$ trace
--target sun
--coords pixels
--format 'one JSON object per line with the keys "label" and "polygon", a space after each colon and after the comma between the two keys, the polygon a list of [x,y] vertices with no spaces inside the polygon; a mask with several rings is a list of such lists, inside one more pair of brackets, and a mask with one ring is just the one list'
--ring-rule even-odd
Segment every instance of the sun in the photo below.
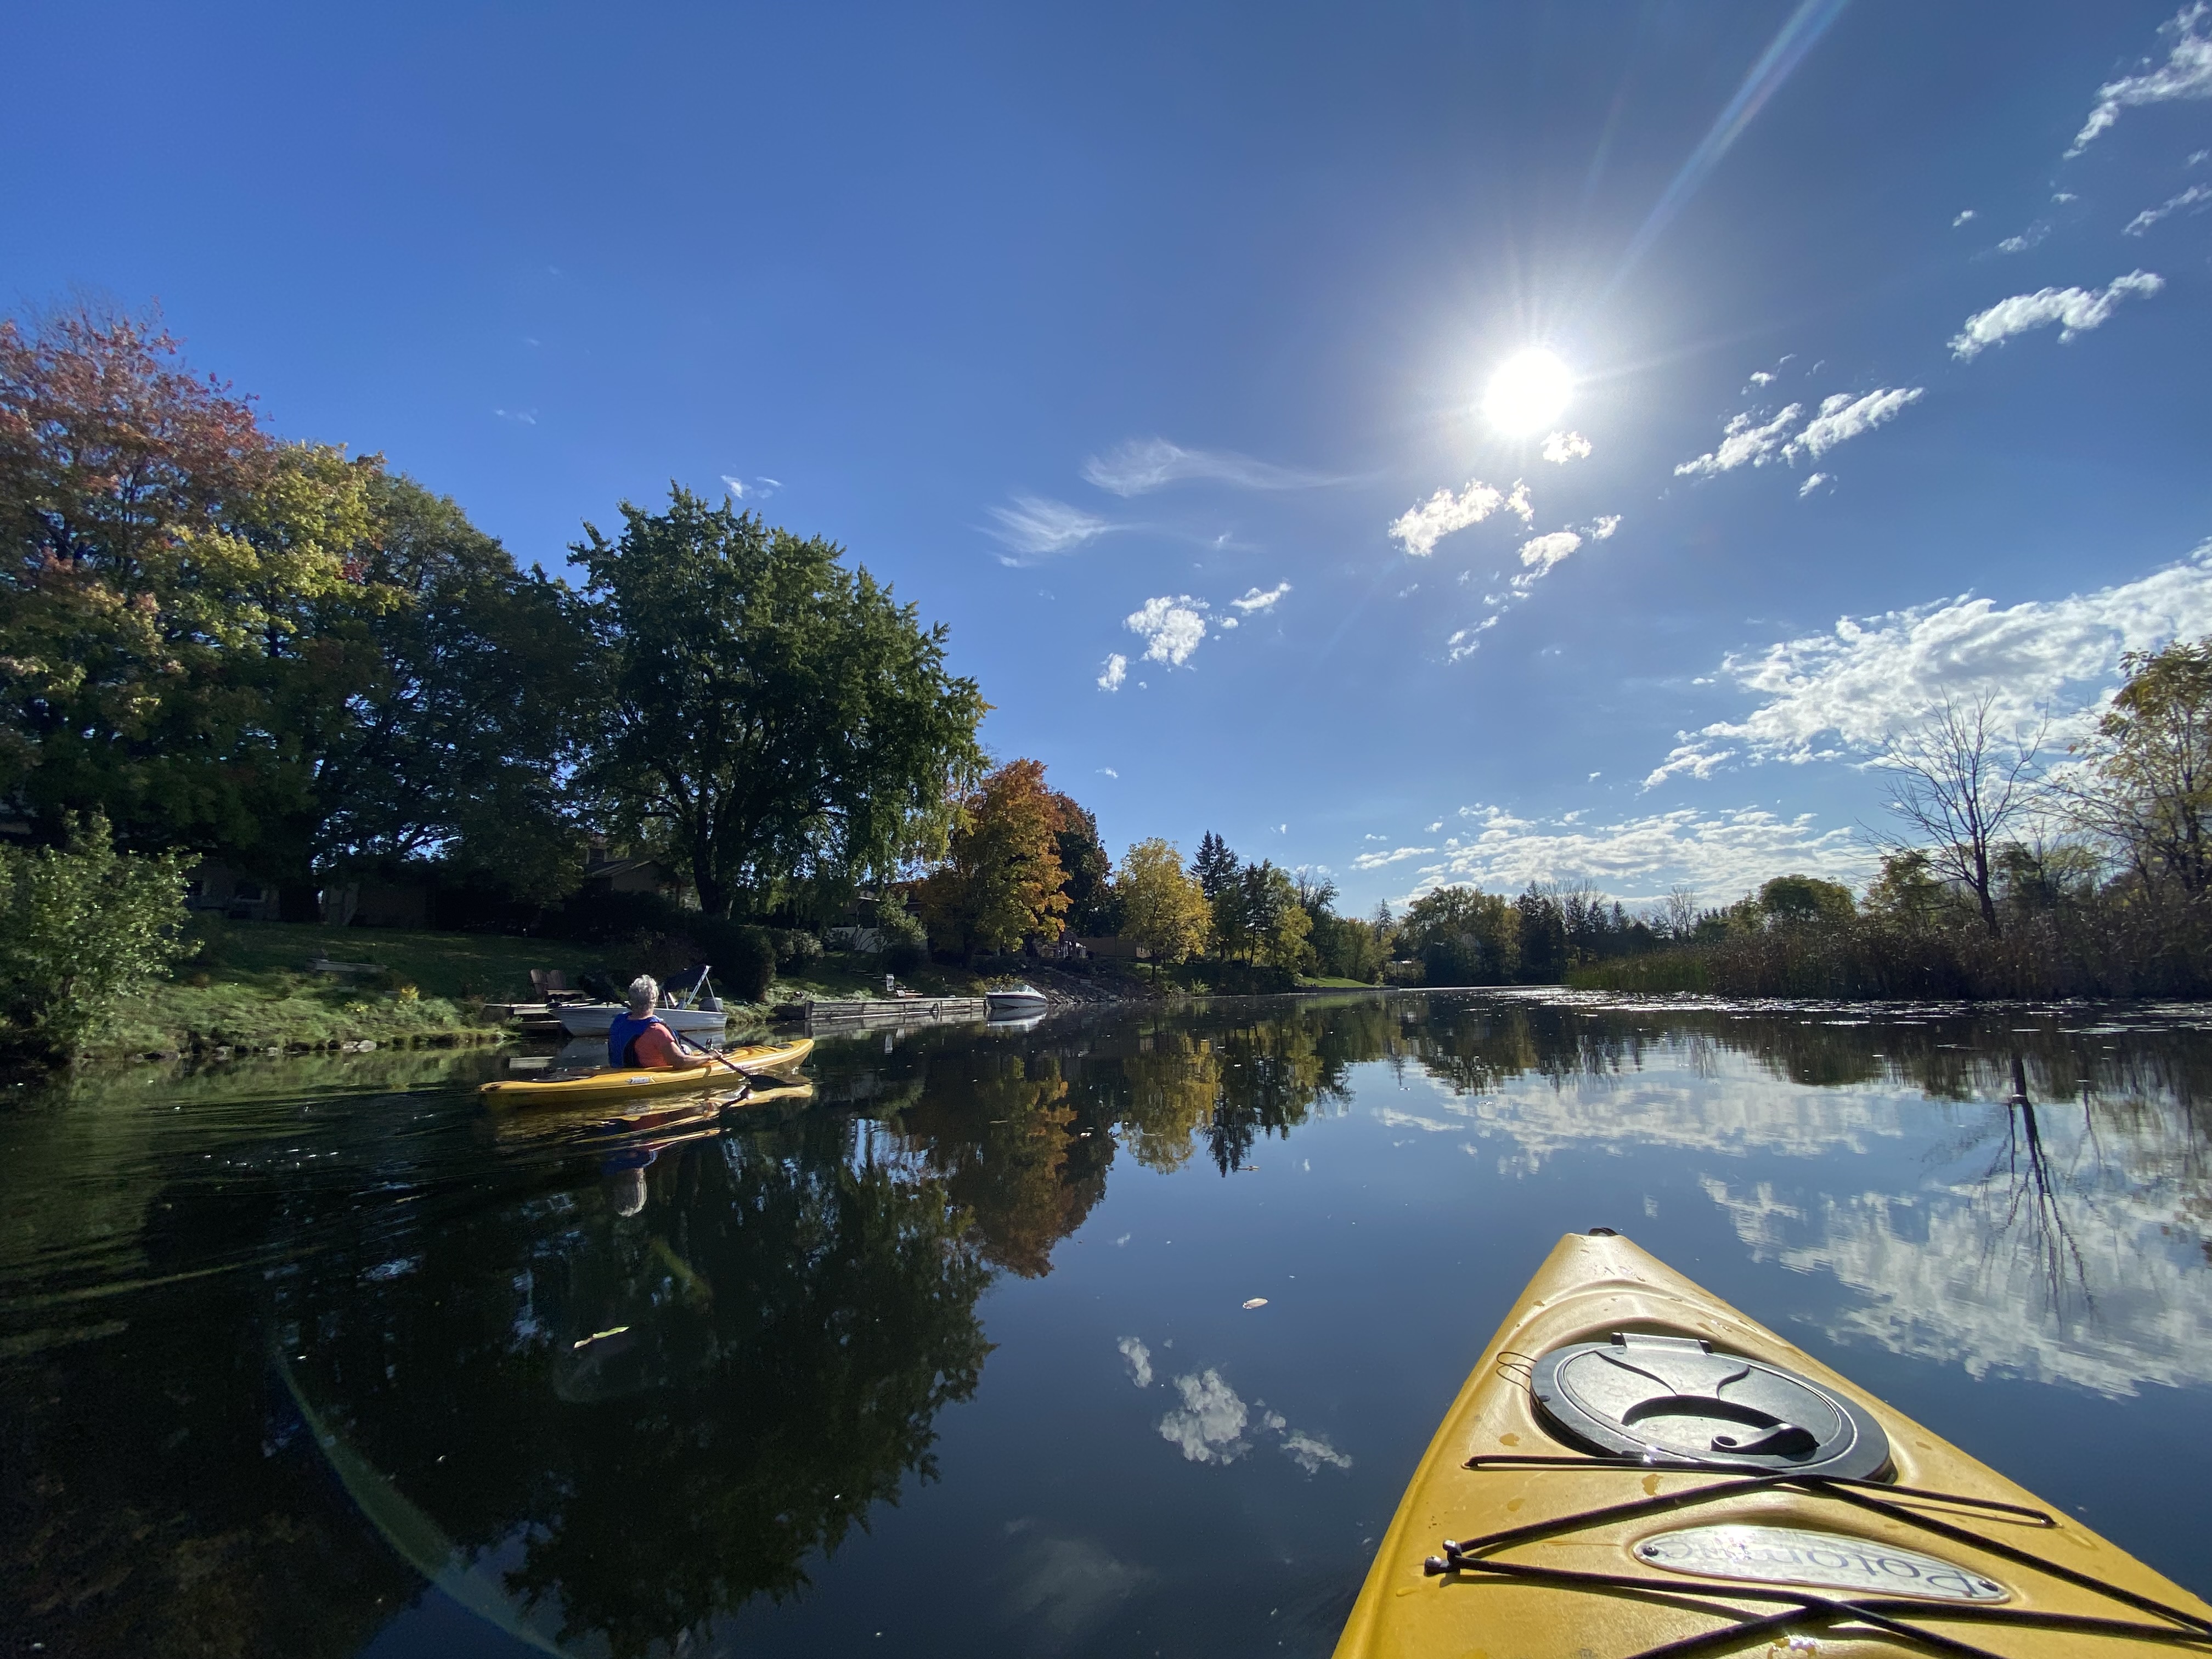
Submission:
{"label": "sun", "polygon": [[1528,348],[1507,359],[1493,374],[1483,395],[1483,413],[1495,428],[1507,435],[1522,436],[1535,434],[1555,422],[1565,409],[1573,384],[1569,369],[1553,353],[1542,348]]}

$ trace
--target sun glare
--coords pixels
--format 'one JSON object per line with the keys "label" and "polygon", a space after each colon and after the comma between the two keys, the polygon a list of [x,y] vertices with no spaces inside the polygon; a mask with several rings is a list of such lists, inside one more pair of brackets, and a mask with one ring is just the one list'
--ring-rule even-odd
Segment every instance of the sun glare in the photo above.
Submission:
{"label": "sun glare", "polygon": [[1486,417],[1499,432],[1514,436],[1532,434],[1554,423],[1565,410],[1573,383],[1567,367],[1550,350],[1531,347],[1511,356],[1494,372],[1485,392],[1482,406]]}

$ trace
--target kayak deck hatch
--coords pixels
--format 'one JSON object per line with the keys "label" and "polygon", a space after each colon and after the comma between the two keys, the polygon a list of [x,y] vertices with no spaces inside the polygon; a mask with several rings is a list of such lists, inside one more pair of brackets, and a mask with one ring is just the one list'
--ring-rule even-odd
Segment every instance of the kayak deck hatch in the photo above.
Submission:
{"label": "kayak deck hatch", "polygon": [[1440,1427],[1389,1528],[1336,1650],[1337,1659],[1413,1659],[1480,1653],[1517,1659],[1663,1659],[1778,1650],[1832,1656],[1939,1652],[1996,1659],[2212,1651],[2212,1607],[1608,1231],[1563,1238],[1507,1317]]}

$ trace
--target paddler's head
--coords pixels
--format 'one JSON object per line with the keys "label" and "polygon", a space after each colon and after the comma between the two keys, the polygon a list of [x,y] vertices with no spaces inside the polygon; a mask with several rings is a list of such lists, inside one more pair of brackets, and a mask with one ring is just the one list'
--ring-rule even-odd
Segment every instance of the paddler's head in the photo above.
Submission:
{"label": "paddler's head", "polygon": [[657,981],[649,975],[640,975],[628,987],[627,998],[629,1012],[634,1016],[641,1018],[652,1012],[659,1002],[660,988]]}

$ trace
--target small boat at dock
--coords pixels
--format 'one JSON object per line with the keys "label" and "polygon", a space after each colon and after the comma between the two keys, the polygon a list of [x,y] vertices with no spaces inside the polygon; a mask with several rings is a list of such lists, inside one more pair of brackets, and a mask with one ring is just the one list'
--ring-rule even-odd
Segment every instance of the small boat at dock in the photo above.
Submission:
{"label": "small boat at dock", "polygon": [[1017,987],[986,991],[985,997],[989,1016],[994,1020],[1011,1019],[1033,1014],[1041,1015],[1049,1008],[1048,998],[1026,983]]}

